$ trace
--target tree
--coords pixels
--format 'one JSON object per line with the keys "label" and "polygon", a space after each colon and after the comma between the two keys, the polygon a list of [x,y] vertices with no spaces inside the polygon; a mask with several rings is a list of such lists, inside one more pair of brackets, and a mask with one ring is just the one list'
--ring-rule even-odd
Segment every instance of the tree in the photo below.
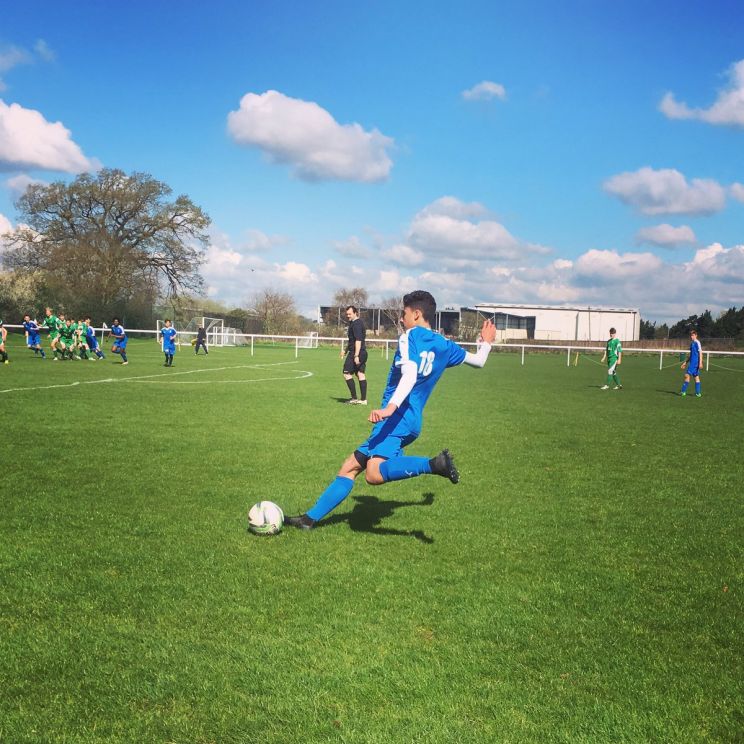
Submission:
{"label": "tree", "polygon": [[20,272],[39,271],[55,291],[55,306],[61,305],[76,314],[84,310],[102,314],[124,313],[123,307],[133,304],[152,304],[161,296],[176,296],[185,290],[199,290],[203,283],[199,270],[207,240],[206,230],[210,218],[184,194],[169,202],[171,188],[145,173],[125,174],[122,170],[104,169],[95,175],[83,174],[70,183],[31,184],[17,202],[20,226],[6,236],[9,247],[3,258],[5,266]]}
{"label": "tree", "polygon": [[298,326],[298,318],[294,299],[291,295],[269,288],[265,288],[258,293],[254,299],[253,308],[261,320],[262,324],[262,332],[266,335],[291,333]]}
{"label": "tree", "polygon": [[343,308],[353,305],[358,308],[367,307],[368,303],[368,294],[365,288],[358,287],[349,289],[343,288],[336,291],[334,295],[334,304]]}
{"label": "tree", "polygon": [[640,339],[654,339],[656,336],[656,323],[648,321],[641,319],[640,324]]}
{"label": "tree", "polygon": [[385,319],[385,325],[390,327],[397,328],[400,320],[403,309],[403,295],[395,295],[382,300],[379,306]]}

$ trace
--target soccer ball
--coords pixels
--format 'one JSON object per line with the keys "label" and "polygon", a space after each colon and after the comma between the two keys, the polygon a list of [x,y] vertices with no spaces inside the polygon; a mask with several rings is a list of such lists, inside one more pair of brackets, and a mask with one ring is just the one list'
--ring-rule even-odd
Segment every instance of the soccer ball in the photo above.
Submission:
{"label": "soccer ball", "polygon": [[255,534],[262,535],[273,535],[281,531],[284,519],[283,513],[280,507],[275,503],[268,501],[261,501],[251,507],[248,514],[249,524],[249,530]]}

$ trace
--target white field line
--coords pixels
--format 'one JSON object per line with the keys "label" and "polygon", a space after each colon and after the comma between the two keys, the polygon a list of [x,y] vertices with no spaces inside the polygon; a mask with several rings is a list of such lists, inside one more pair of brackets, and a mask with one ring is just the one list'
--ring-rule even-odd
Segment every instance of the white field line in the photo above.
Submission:
{"label": "white field line", "polygon": [[[26,392],[62,388],[69,388],[81,385],[124,382],[146,382],[164,384],[225,384],[246,383],[270,381],[283,381],[307,378],[313,376],[313,372],[294,369],[290,371],[296,374],[291,377],[283,377],[279,376],[240,380],[209,380],[191,381],[171,380],[174,376],[179,376],[238,369],[263,369],[297,363],[295,361],[285,362],[244,365],[237,365],[145,375],[79,381],[41,386],[0,389],[0,394],[15,392]],[[152,378],[170,378],[168,379],[154,379]]]}

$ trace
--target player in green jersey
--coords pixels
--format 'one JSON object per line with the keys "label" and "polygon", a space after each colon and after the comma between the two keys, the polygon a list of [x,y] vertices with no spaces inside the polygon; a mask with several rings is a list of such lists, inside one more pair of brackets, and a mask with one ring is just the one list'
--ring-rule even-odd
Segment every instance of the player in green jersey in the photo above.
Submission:
{"label": "player in green jersey", "polygon": [[623,389],[617,371],[617,367],[621,364],[622,356],[622,348],[620,340],[616,336],[616,328],[610,328],[610,338],[607,342],[605,352],[601,361],[607,361],[608,367],[606,384],[602,386],[601,390],[608,390],[613,380],[615,384],[614,389]]}
{"label": "player in green jersey", "polygon": [[77,347],[80,358],[85,359],[89,359],[88,354],[89,347],[87,343],[88,324],[84,320],[80,320],[77,325]]}
{"label": "player in green jersey", "polygon": [[60,329],[58,342],[58,346],[62,353],[62,359],[67,358],[72,359],[74,354],[75,346],[75,336],[76,328],[72,323],[71,319],[66,319],[65,323]]}
{"label": "player in green jersey", "polygon": [[55,362],[58,358],[59,331],[64,322],[64,314],[60,314],[59,317],[55,315],[51,307],[46,307],[45,312],[46,317],[39,326],[47,328],[49,332],[50,346],[53,353],[53,359]]}

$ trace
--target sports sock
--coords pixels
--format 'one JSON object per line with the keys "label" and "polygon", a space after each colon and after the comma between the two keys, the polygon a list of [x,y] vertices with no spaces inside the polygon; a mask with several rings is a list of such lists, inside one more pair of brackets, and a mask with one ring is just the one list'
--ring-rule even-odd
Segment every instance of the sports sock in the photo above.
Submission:
{"label": "sports sock", "polygon": [[126,354],[123,350],[119,352],[121,355],[123,361],[125,362],[127,361],[127,357]]}
{"label": "sports sock", "polygon": [[45,352],[43,350],[39,350],[40,354],[43,359],[46,358]]}
{"label": "sports sock", "polygon": [[356,388],[355,383],[353,378],[346,380],[346,383],[351,395],[351,399],[356,399]]}
{"label": "sports sock", "polygon": [[384,461],[380,466],[380,472],[385,482],[395,481],[413,477],[423,474],[431,474],[432,471],[429,459],[424,457],[408,456],[400,456]]}
{"label": "sports sock", "polygon": [[699,382],[695,382],[695,391],[696,395],[701,393],[701,383]]}
{"label": "sports sock", "polygon": [[4,352],[0,352],[3,361],[7,361],[8,359],[7,353],[3,351]]}
{"label": "sports sock", "polygon": [[366,379],[359,381],[360,391],[360,400],[367,400],[367,383]]}
{"label": "sports sock", "polygon": [[614,381],[616,385],[620,386],[621,384],[620,379],[619,381],[619,376],[615,373],[613,376]]}
{"label": "sports sock", "polygon": [[354,484],[354,480],[341,476],[337,476],[321,495],[311,509],[307,511],[307,515],[312,519],[319,520],[323,518],[339,505],[350,493]]}
{"label": "sports sock", "polygon": [[609,386],[612,382],[612,377],[614,377],[610,374],[608,374],[606,384]]}
{"label": "sports sock", "polygon": [[99,350],[95,350],[97,351],[95,352],[99,359],[101,359],[105,358],[104,354]]}
{"label": "sports sock", "polygon": [[689,382],[685,381],[682,385],[681,392],[684,393],[686,392],[689,384]]}

